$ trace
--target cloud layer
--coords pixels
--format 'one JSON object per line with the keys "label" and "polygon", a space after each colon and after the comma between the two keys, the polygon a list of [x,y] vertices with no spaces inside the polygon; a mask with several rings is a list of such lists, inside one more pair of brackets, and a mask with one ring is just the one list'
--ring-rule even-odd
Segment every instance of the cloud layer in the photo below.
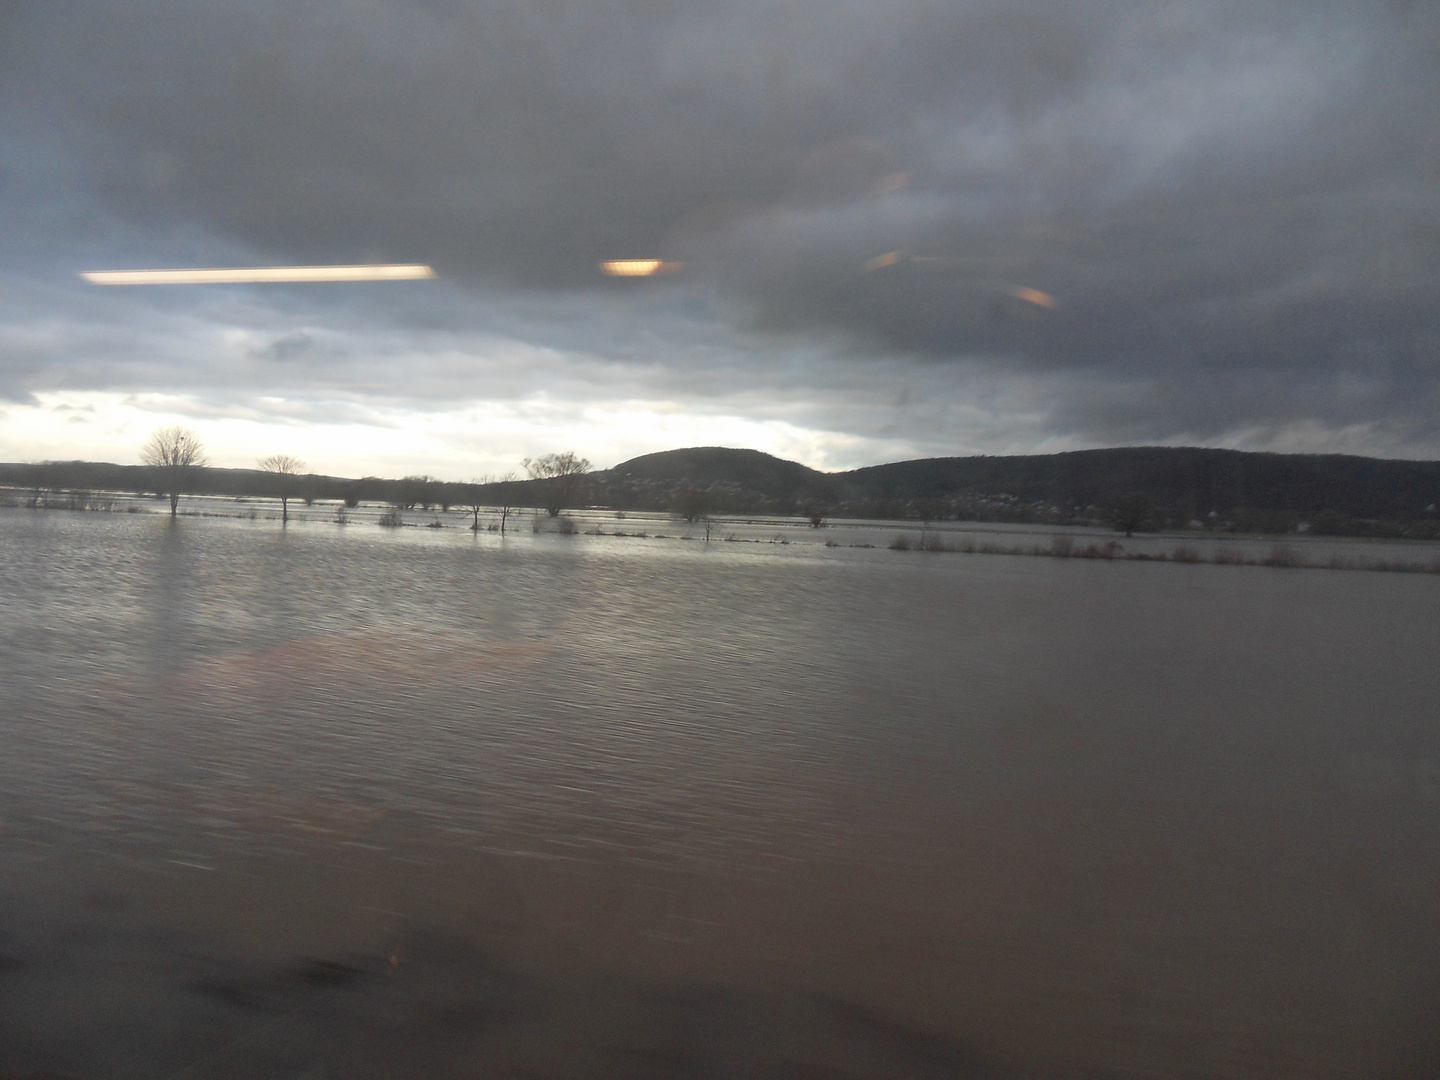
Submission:
{"label": "cloud layer", "polygon": [[[943,452],[1175,441],[1440,456],[1440,14],[1423,3],[1139,3],[892,0],[483,2],[366,0],[207,6],[157,1],[72,6],[21,2],[0,15],[0,208],[16,226],[0,248],[0,394],[19,402],[40,391],[164,390],[216,401],[258,396],[402,403],[417,411],[467,401],[668,402],[678,409],[798,423],[868,447]],[[436,265],[444,284],[96,295],[74,281],[81,268],[293,262],[419,261]],[[685,268],[656,280],[608,280],[601,259],[663,257]]]}

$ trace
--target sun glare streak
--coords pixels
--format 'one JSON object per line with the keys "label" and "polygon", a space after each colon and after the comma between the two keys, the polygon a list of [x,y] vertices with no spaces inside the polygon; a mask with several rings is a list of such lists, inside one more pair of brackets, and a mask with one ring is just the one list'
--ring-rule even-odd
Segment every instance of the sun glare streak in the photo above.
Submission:
{"label": "sun glare streak", "polygon": [[657,259],[623,259],[604,261],[599,264],[601,271],[608,276],[637,277],[646,277],[658,274],[678,271],[684,265],[677,262],[668,262]]}
{"label": "sun glare streak", "polygon": [[421,264],[384,264],[372,265],[261,267],[102,271],[83,272],[80,276],[93,284],[114,286],[119,285],[273,283],[353,282],[434,279],[437,275],[430,266]]}

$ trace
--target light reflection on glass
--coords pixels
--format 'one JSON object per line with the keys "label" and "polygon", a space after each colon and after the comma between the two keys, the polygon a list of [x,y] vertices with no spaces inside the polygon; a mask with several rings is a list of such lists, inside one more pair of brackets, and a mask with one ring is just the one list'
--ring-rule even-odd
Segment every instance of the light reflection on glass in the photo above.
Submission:
{"label": "light reflection on glass", "polygon": [[1016,287],[1013,294],[1016,298],[1044,308],[1052,308],[1057,305],[1054,297],[1042,291],[1028,287]]}
{"label": "light reflection on glass", "polygon": [[433,279],[437,276],[431,266],[420,264],[380,264],[375,265],[256,267],[97,271],[81,273],[81,277],[94,284],[103,285],[276,283],[375,281]]}
{"label": "light reflection on glass", "polygon": [[621,259],[604,261],[599,264],[601,271],[608,276],[635,277],[646,277],[658,274],[674,272],[682,268],[683,264],[678,262],[669,262],[658,259]]}

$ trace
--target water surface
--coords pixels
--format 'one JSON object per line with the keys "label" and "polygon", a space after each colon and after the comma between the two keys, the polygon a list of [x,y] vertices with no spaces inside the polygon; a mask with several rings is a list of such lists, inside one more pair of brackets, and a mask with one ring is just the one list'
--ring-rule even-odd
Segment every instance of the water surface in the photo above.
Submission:
{"label": "water surface", "polygon": [[1203,565],[1007,558],[821,546],[376,528],[372,525],[7,510],[0,510],[0,686],[0,1073],[110,1077],[338,1075],[719,1076],[1338,1076],[1433,1074],[1440,1065],[1440,680],[1437,577]]}

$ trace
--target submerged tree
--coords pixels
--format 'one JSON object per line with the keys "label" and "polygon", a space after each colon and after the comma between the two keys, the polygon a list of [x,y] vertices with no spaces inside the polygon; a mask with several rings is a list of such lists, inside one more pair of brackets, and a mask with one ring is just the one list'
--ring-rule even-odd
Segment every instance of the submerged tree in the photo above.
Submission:
{"label": "submerged tree", "polygon": [[461,504],[464,508],[472,513],[472,522],[471,531],[477,533],[482,530],[479,520],[479,513],[490,505],[485,496],[494,483],[493,479],[483,475],[461,489]]}
{"label": "submerged tree", "polygon": [[399,480],[393,505],[406,510],[412,510],[419,506],[425,510],[430,510],[435,500],[434,493],[437,482],[434,477],[427,475],[409,475]]}
{"label": "submerged tree", "polygon": [[544,497],[546,510],[551,517],[555,517],[573,498],[583,481],[584,475],[590,471],[591,463],[572,452],[550,453],[536,459],[524,458],[522,463],[530,479],[542,481],[541,487]]}
{"label": "submerged tree", "polygon": [[511,471],[501,476],[496,486],[497,502],[501,513],[499,530],[502,535],[506,532],[506,523],[514,508],[515,496],[514,491],[515,473]]}
{"label": "submerged tree", "polygon": [[172,518],[176,516],[180,494],[192,484],[194,472],[205,466],[208,461],[199,438],[194,432],[179,426],[159,428],[151,434],[141,451],[142,460],[155,471],[158,486],[169,498]]}
{"label": "submerged tree", "polygon": [[282,524],[288,522],[288,499],[295,494],[298,477],[305,467],[304,462],[294,456],[286,454],[276,454],[260,459],[258,463],[260,469],[273,475],[272,487],[282,503]]}
{"label": "submerged tree", "polygon": [[1155,508],[1150,498],[1144,494],[1134,493],[1113,500],[1107,508],[1106,516],[1114,527],[1124,532],[1127,538],[1133,536],[1134,532],[1144,530],[1151,522],[1155,514]]}
{"label": "submerged tree", "polygon": [[674,505],[675,511],[683,517],[686,522],[692,523],[700,519],[708,513],[710,506],[710,501],[707,494],[692,486],[679,492],[676,497]]}

